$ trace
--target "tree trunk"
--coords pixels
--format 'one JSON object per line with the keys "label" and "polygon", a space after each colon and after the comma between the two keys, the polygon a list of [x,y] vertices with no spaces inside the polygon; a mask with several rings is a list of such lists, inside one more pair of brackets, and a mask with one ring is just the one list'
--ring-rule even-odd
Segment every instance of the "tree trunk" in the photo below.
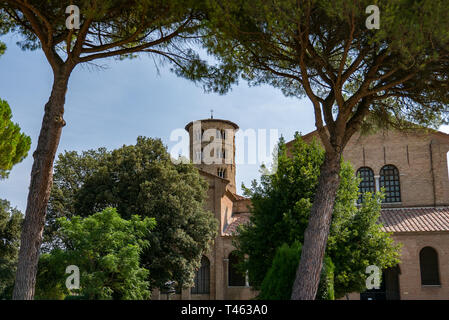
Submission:
{"label": "tree trunk", "polygon": [[26,213],[22,229],[18,264],[13,295],[13,300],[32,300],[34,296],[36,278],[39,255],[48,202],[52,184],[54,158],[59,144],[62,129],[65,124],[63,119],[65,98],[69,76],[71,71],[64,66],[57,70],[54,70],[54,80],[51,94],[49,100],[46,105],[37,147],[33,155],[34,160],[31,173],[31,179],[27,203]]}
{"label": "tree trunk", "polygon": [[341,154],[330,154],[326,152],[325,159],[321,167],[321,171],[316,192],[310,214],[309,222],[304,235],[304,242],[301,254],[300,262],[297,270],[296,277],[292,290],[291,300],[311,300],[315,299],[319,283],[323,260],[332,216],[333,208],[340,180],[340,164]]}

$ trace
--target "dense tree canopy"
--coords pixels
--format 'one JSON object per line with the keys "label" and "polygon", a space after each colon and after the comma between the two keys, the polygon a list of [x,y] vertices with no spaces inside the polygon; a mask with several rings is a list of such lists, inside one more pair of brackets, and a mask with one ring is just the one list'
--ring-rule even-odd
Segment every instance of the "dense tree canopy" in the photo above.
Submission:
{"label": "dense tree canopy", "polygon": [[44,231],[44,240],[42,249],[45,253],[56,247],[61,247],[60,239],[56,235],[59,225],[56,220],[62,217],[70,217],[76,215],[75,204],[75,196],[81,188],[88,177],[94,173],[98,169],[100,161],[102,161],[108,153],[105,148],[100,148],[96,150],[83,151],[79,154],[74,151],[67,151],[59,155],[54,170],[53,181],[53,185],[49,202],[46,223],[46,227]]}
{"label": "dense tree canopy", "polygon": [[80,288],[70,290],[88,299],[101,299],[132,300],[148,299],[150,295],[150,289],[148,279],[148,270],[140,266],[140,257],[144,249],[148,247],[148,243],[146,239],[155,225],[155,220],[147,217],[142,219],[137,215],[131,216],[128,220],[121,218],[115,209],[108,208],[103,211],[84,218],[77,216],[59,218],[60,227],[58,231],[58,235],[64,245],[64,249],[56,248],[48,254],[43,254],[40,259],[37,289],[37,298],[45,299],[62,297],[67,291],[65,284],[66,279],[69,275],[65,273],[67,266],[73,265],[78,267],[80,272]]}
{"label": "dense tree canopy", "polygon": [[[135,213],[143,217],[151,217],[156,219],[157,225],[148,238],[149,246],[142,254],[142,265],[150,271],[151,287],[159,287],[169,280],[173,280],[186,287],[192,285],[195,271],[199,266],[202,255],[209,247],[217,232],[217,222],[213,214],[203,209],[208,184],[200,177],[196,168],[190,164],[174,164],[162,142],[158,140],[147,138],[138,138],[136,145],[127,146],[108,152],[103,149],[86,152],[80,155],[73,152],[62,153],[55,165],[55,180],[49,207],[49,230],[56,230],[59,225],[53,224],[54,218],[62,216],[69,217],[75,215],[88,216],[107,207],[114,206],[123,218],[128,219]],[[60,241],[49,232],[47,239],[48,243],[56,244]]]}
{"label": "dense tree canopy", "polygon": [[[175,73],[195,81],[203,80],[206,89],[226,91],[225,80],[230,75],[207,64],[193,48],[203,34],[206,13],[205,0],[146,0],[132,1],[114,0],[102,1],[82,0],[74,2],[69,0],[40,1],[2,0],[0,4],[1,32],[16,32],[23,37],[18,43],[23,49],[31,50],[42,49],[54,71],[65,66],[70,69],[81,63],[88,63],[103,58],[114,57],[120,59],[136,57],[139,52],[149,54],[159,62],[170,62]],[[79,28],[67,26],[68,20],[74,26],[75,20],[70,18],[66,10],[70,5],[76,5],[79,10]]]}
{"label": "dense tree canopy", "polygon": [[[449,103],[449,2],[445,0],[351,0],[306,0],[302,1],[292,0],[273,1],[257,0],[211,0],[210,26],[214,31],[211,37],[206,38],[205,46],[226,65],[231,65],[252,85],[268,84],[282,90],[285,95],[300,98],[306,96],[313,105],[316,128],[326,152],[304,242],[292,299],[315,299],[330,226],[332,211],[339,183],[340,159],[347,142],[362,125],[369,113],[381,120],[376,123],[402,125],[407,120],[424,125],[437,125],[447,122],[447,107]],[[372,19],[365,9],[374,4],[380,9],[380,29],[368,28],[366,21]]]}
{"label": "dense tree canopy", "polygon": [[23,220],[23,216],[21,212],[11,207],[8,201],[0,199],[0,300],[5,299],[10,299],[12,294],[12,290],[14,282],[20,241],[21,224]]}
{"label": "dense tree canopy", "polygon": [[[246,194],[252,198],[251,224],[242,228],[235,243],[241,254],[248,255],[244,268],[248,270],[250,283],[259,289],[272,264],[276,250],[284,244],[292,245],[297,241],[302,243],[319,177],[321,164],[324,158],[324,152],[316,142],[307,145],[298,134],[288,157],[285,145],[281,139],[277,156],[277,171],[272,175],[263,175],[260,184],[253,183],[252,189],[246,189]],[[341,182],[338,191],[326,250],[326,254],[335,266],[334,277],[335,296],[339,298],[349,292],[363,292],[365,288],[365,268],[369,265],[375,265],[382,269],[397,264],[399,255],[398,248],[388,234],[381,230],[382,225],[378,221],[380,213],[380,194],[367,194],[361,207],[357,207],[359,179],[355,177],[353,170],[349,163],[342,163]]]}

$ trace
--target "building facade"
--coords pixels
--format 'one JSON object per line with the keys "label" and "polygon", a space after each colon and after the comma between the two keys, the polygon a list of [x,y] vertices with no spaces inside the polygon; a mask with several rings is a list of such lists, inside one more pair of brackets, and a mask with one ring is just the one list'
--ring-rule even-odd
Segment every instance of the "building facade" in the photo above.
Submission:
{"label": "building facade", "polygon": [[[350,140],[343,153],[344,160],[349,161],[362,180],[359,188],[361,192],[378,191],[385,187],[385,199],[383,203],[380,219],[386,232],[391,232],[394,240],[402,244],[401,261],[398,266],[384,271],[382,285],[379,290],[371,290],[367,292],[349,294],[348,299],[449,299],[449,184],[447,154],[449,150],[449,135],[433,130],[415,130],[406,132],[398,131],[380,131],[375,134],[366,135],[356,134]],[[315,131],[303,137],[306,143],[319,138]]]}
{"label": "building facade", "polygon": [[[351,163],[355,171],[362,178],[360,192],[377,191],[384,187],[386,196],[382,206],[381,219],[385,232],[391,232],[394,241],[402,243],[401,260],[399,265],[383,272],[382,288],[361,293],[348,294],[347,299],[449,299],[449,183],[447,159],[449,148],[449,135],[437,131],[415,130],[408,132],[389,131],[368,135],[354,134],[344,151],[343,158]],[[238,262],[232,240],[238,226],[249,221],[249,212],[250,200],[236,194],[235,172],[235,132],[239,129],[236,124],[228,120],[206,119],[199,122],[191,122],[186,127],[190,137],[190,158],[197,166],[201,175],[209,183],[207,209],[213,212],[220,224],[219,234],[209,252],[204,255],[201,266],[196,275],[194,287],[174,294],[171,299],[195,300],[200,299],[251,299],[258,294],[251,288],[247,278],[236,271],[235,266]],[[302,137],[307,142],[319,139],[316,130]],[[153,293],[153,299],[166,299],[164,293],[157,290]],[[215,155],[220,161],[211,163],[204,158],[205,154],[211,156]]]}

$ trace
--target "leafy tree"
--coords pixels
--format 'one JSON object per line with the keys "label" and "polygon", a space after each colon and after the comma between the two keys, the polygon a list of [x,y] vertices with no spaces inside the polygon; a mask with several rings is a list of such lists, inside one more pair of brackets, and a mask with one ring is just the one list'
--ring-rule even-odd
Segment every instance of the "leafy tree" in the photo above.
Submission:
{"label": "leafy tree", "polygon": [[53,184],[47,211],[46,224],[44,231],[44,237],[43,244],[41,248],[42,252],[49,252],[53,248],[62,246],[60,239],[56,236],[59,226],[57,219],[61,217],[71,217],[76,213],[75,206],[75,195],[81,188],[85,180],[97,170],[100,163],[108,153],[105,148],[100,148],[95,150],[84,151],[80,154],[74,151],[67,151],[63,154],[59,154],[58,159],[54,168],[53,179]]}
{"label": "leafy tree", "polygon": [[11,207],[8,201],[0,199],[0,300],[5,299],[10,299],[12,295],[12,291],[14,282],[19,248],[21,227],[23,216],[21,212]]}
{"label": "leafy tree", "polygon": [[[55,167],[55,181],[49,206],[49,214],[52,218],[49,222],[48,230],[56,230],[59,225],[52,225],[51,221],[60,216],[70,217],[75,213],[82,216],[88,216],[107,207],[115,207],[123,218],[128,219],[135,213],[143,217],[154,217],[158,224],[147,239],[150,245],[142,254],[142,265],[151,271],[150,280],[151,287],[160,287],[170,279],[186,287],[192,286],[195,273],[200,264],[201,257],[217,234],[218,224],[213,214],[203,208],[208,184],[200,177],[196,168],[190,164],[174,164],[161,140],[139,137],[136,145],[126,146],[110,152],[102,150],[85,152],[81,155],[71,152],[60,155]],[[48,243],[56,244],[60,241],[49,234]]]}
{"label": "leafy tree", "polygon": [[149,271],[140,266],[140,256],[144,248],[148,248],[148,241],[144,240],[156,224],[154,219],[146,217],[142,219],[137,215],[131,216],[129,220],[122,219],[115,209],[109,208],[85,218],[74,216],[70,219],[64,218],[58,219],[61,226],[58,233],[66,249],[55,249],[49,254],[43,254],[41,258],[38,284],[37,297],[46,298],[61,295],[66,276],[65,268],[70,265],[78,265],[80,272],[80,289],[74,291],[89,299],[148,299],[150,295],[148,277]]}
{"label": "leafy tree", "polygon": [[69,275],[65,273],[67,266],[74,264],[66,260],[66,255],[64,251],[60,250],[55,250],[52,252],[44,253],[40,255],[36,282],[36,293],[34,299],[39,300],[64,300],[70,293],[65,284],[65,281]]}
{"label": "leafy tree", "polygon": [[38,254],[51,186],[53,164],[64,125],[64,110],[65,98],[71,73],[80,64],[92,63],[96,60],[111,57],[121,59],[134,57],[139,53],[147,53],[161,62],[170,62],[175,73],[195,81],[204,79],[205,85],[212,89],[218,89],[215,79],[222,83],[228,76],[223,69],[208,68],[205,63],[189,46],[199,37],[204,14],[202,9],[203,1],[193,0],[109,0],[105,1],[83,0],[76,1],[80,14],[80,26],[76,28],[76,17],[74,9],[69,17],[66,13],[67,6],[75,4],[69,0],[51,0],[47,1],[35,0],[0,0],[0,12],[5,24],[2,29],[14,31],[22,36],[22,40],[19,44],[24,49],[34,50],[40,48],[43,52],[53,72],[53,86],[46,107],[32,167],[30,187],[19,256],[19,262],[14,293],[16,299],[33,299]]}
{"label": "leafy tree", "polygon": [[[324,160],[324,152],[316,141],[307,145],[297,133],[293,145],[288,152],[282,138],[277,151],[277,171],[272,175],[262,175],[260,184],[253,182],[252,188],[245,190],[247,196],[251,197],[252,201],[250,224],[241,227],[235,244],[242,255],[249,255],[242,266],[248,270],[250,283],[256,288],[260,287],[273,261],[277,249],[284,244],[291,245],[297,241],[303,243],[312,205],[317,191],[321,166]],[[394,245],[390,235],[381,230],[382,226],[379,222],[381,194],[366,194],[362,205],[358,208],[356,204],[359,195],[358,190],[359,179],[355,177],[353,170],[349,163],[343,163],[340,175],[341,182],[337,194],[326,252],[334,265],[334,289],[336,298],[341,298],[345,293],[365,291],[365,270],[368,265],[376,265],[382,269],[396,265],[399,261],[398,245]]]}
{"label": "leafy tree", "polygon": [[10,171],[14,165],[21,162],[28,154],[31,144],[31,139],[19,130],[21,130],[18,124],[14,124],[11,120],[12,116],[11,110],[7,102],[0,99],[0,179],[8,177]]}
{"label": "leafy tree", "polygon": [[[382,125],[403,123],[404,119],[421,124],[437,126],[447,121],[449,53],[449,2],[445,0],[363,0],[359,1],[295,0],[270,1],[260,0],[209,0],[214,11],[210,15],[211,37],[206,38],[205,46],[226,65],[231,65],[252,85],[267,84],[280,89],[286,95],[300,98],[305,96],[312,102],[317,130],[326,152],[304,242],[292,299],[313,299],[316,294],[331,220],[332,210],[340,181],[340,159],[347,142],[360,127],[369,113],[376,115]],[[373,13],[367,14],[365,9],[374,4],[380,9],[380,29],[368,28],[366,22],[370,22]]]}

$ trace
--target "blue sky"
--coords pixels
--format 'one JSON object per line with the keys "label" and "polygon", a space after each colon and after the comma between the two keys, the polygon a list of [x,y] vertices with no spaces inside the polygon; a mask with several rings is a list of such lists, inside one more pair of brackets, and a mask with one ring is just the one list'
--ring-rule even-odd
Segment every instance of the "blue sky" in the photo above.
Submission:
{"label": "blue sky", "polygon": [[[308,132],[314,130],[313,108],[307,99],[285,98],[279,90],[266,86],[249,88],[246,82],[242,82],[226,95],[207,94],[198,86],[171,73],[168,65],[157,68],[150,57],[143,55],[139,58],[131,61],[101,60],[97,62],[102,68],[85,65],[78,66],[72,74],[66,99],[65,114],[66,126],[63,131],[58,153],[68,149],[80,151],[104,146],[111,149],[127,144],[134,144],[138,136],[160,137],[169,148],[177,142],[170,142],[170,135],[173,130],[184,127],[190,121],[210,117],[210,109],[214,109],[214,118],[227,119],[237,123],[242,130],[250,129],[278,129],[280,134],[290,141],[295,131]],[[13,168],[9,178],[0,182],[0,198],[6,199],[23,211],[25,210],[32,163],[32,152],[35,150],[43,115],[44,106],[48,99],[52,83],[52,75],[50,67],[41,51],[23,51],[14,44],[19,39],[12,34],[1,38],[9,46],[4,56],[0,57],[0,98],[9,102],[13,113],[13,121],[19,123],[24,132],[31,136],[33,143],[28,158]],[[237,187],[243,182],[248,185],[251,180],[259,177],[259,164],[237,165]]]}
{"label": "blue sky", "polygon": [[[275,129],[288,140],[292,139],[295,131],[306,133],[314,130],[314,119],[311,103],[306,99],[285,98],[279,90],[266,86],[249,88],[243,81],[226,95],[207,94],[198,86],[171,73],[168,65],[157,68],[150,57],[143,55],[138,60],[118,61],[111,59],[97,61],[100,68],[87,65],[78,66],[72,74],[66,99],[65,112],[66,126],[63,130],[58,152],[69,150],[81,151],[104,146],[109,149],[117,148],[123,145],[134,144],[138,136],[160,137],[169,148],[177,143],[170,141],[170,135],[173,130],[184,127],[190,121],[210,117],[210,109],[214,109],[215,118],[228,119],[238,124],[242,130],[251,129]],[[13,168],[9,178],[0,182],[0,198],[9,200],[13,206],[25,212],[32,161],[32,153],[35,149],[43,115],[44,106],[49,96],[52,83],[52,76],[50,67],[41,51],[23,51],[14,44],[18,39],[13,34],[1,38],[8,46],[8,50],[0,59],[0,98],[8,101],[13,111],[13,118],[32,139],[32,147],[27,159]],[[239,190],[242,182],[249,185],[252,180],[260,177],[259,169],[260,163],[237,166],[237,185]],[[442,131],[449,132],[446,126]]]}

